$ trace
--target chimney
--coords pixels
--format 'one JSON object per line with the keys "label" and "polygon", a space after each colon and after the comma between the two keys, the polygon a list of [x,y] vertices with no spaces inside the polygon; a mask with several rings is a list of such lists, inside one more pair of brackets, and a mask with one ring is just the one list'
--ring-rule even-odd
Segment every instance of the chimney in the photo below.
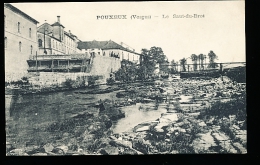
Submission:
{"label": "chimney", "polygon": [[71,35],[71,31],[69,29],[69,35]]}
{"label": "chimney", "polygon": [[57,16],[57,22],[61,23],[60,22],[60,16]]}

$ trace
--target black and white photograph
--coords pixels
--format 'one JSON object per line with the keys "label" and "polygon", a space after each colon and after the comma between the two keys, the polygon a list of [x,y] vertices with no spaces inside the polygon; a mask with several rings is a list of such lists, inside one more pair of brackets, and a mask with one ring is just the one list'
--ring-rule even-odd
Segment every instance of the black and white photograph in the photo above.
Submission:
{"label": "black and white photograph", "polygon": [[246,72],[245,19],[245,0],[240,0],[234,1],[153,1],[131,2],[64,2],[4,3],[4,56],[5,90],[5,120],[6,156],[49,156],[82,155],[113,155],[206,154],[247,154]]}

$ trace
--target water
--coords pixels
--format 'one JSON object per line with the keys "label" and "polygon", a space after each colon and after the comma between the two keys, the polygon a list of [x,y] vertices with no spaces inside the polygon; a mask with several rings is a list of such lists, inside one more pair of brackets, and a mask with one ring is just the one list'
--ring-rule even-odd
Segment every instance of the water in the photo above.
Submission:
{"label": "water", "polygon": [[[101,99],[103,100],[108,99],[117,99],[116,96],[117,91],[109,93],[103,94],[86,94],[74,93],[81,90],[74,90],[72,91],[68,91],[45,94],[36,94],[20,96],[14,96],[6,95],[5,99],[6,113],[6,141],[13,143],[17,147],[23,147],[26,141],[30,141],[30,139],[39,139],[39,141],[48,138],[50,134],[41,129],[51,123],[56,122],[60,122],[65,119],[69,118],[74,115],[86,110],[97,115],[99,111],[98,108],[91,107],[87,104],[95,103]],[[155,107],[155,103],[149,103],[145,104],[139,103],[136,105],[122,107],[122,109],[125,113],[126,117],[115,122],[112,128],[115,133],[117,133],[131,130],[135,126],[143,122],[158,119],[166,110],[164,106],[160,105],[156,111]],[[143,109],[138,110],[141,105]],[[101,86],[101,88],[105,88],[107,86]],[[91,90],[89,89],[82,89],[85,90]]]}
{"label": "water", "polygon": [[[154,109],[155,103],[146,103],[148,104],[140,103],[135,104],[137,105],[127,106],[122,108],[122,109],[125,113],[126,117],[119,120],[113,125],[113,131],[114,133],[127,132],[132,131],[133,128],[137,125],[143,122],[150,121],[158,119],[161,115],[161,114],[166,112],[167,111],[165,107],[161,106],[160,105],[156,111],[155,107]],[[142,106],[143,108],[139,110],[139,107]]]}
{"label": "water", "polygon": [[[99,111],[98,108],[90,107],[88,104],[97,102],[101,99],[111,99],[115,98],[117,91],[105,94],[98,94],[94,95],[90,94],[80,94],[75,92],[80,90],[75,90],[69,91],[60,92],[45,94],[36,94],[20,96],[14,96],[6,95],[5,99],[6,113],[6,135],[7,141],[11,141],[15,143],[20,146],[26,141],[28,141],[32,138],[36,138],[36,136],[46,136],[46,132],[41,131],[41,129],[51,123],[56,122],[60,122],[65,119],[69,118],[74,115],[86,110],[97,115]],[[89,88],[84,90],[90,90]],[[105,88],[105,86],[102,87]]]}

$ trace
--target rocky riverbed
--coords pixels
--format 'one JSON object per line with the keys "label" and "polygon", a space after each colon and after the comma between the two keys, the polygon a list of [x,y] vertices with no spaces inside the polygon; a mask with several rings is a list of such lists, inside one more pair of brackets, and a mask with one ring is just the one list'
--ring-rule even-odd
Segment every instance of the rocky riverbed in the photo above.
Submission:
{"label": "rocky riverbed", "polygon": [[[247,153],[246,126],[246,114],[241,113],[245,108],[243,103],[245,95],[245,84],[240,84],[232,81],[226,77],[221,78],[209,79],[187,79],[160,81],[155,81],[155,83],[150,85],[145,85],[129,84],[122,87],[123,91],[118,91],[117,98],[104,100],[91,104],[99,108],[99,113],[95,114],[85,111],[75,115],[68,119],[61,122],[54,122],[40,129],[44,132],[49,132],[52,136],[40,141],[36,139],[31,139],[22,146],[15,146],[13,143],[7,142],[6,147],[6,151],[7,155],[90,155],[94,154],[105,155],[136,154],[166,154],[189,153]],[[167,109],[167,113],[162,113],[160,117],[153,121],[147,121],[137,125],[129,132],[113,133],[112,124],[121,118],[127,116],[119,108],[139,103],[154,103],[154,107],[147,107],[141,106],[137,108],[141,111],[156,111],[160,106]]]}

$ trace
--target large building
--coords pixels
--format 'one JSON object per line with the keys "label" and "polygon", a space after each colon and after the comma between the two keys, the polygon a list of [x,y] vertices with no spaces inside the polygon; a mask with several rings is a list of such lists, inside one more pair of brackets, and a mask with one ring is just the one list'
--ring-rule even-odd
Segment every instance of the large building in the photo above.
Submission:
{"label": "large building", "polygon": [[82,50],[78,49],[78,44],[77,44],[80,40],[73,34],[72,34],[70,30],[67,33],[64,29],[65,27],[61,24],[60,17],[61,16],[57,16],[57,22],[56,22],[52,24],[45,23],[38,27],[37,31],[38,43],[39,52],[37,53],[40,55],[55,55],[74,54],[82,52],[80,51]]}
{"label": "large building", "polygon": [[119,58],[122,62],[123,59],[131,61],[138,64],[140,63],[140,54],[137,53],[133,50],[135,49],[130,49],[129,47],[125,47],[125,44],[121,43],[122,44],[117,44],[117,43],[111,40],[107,41],[100,41],[92,40],[94,41],[89,41],[79,42],[78,44],[78,48],[84,53],[88,53],[91,55],[97,55],[102,56]]}
{"label": "large building", "polygon": [[37,21],[17,8],[10,4],[4,4],[4,36],[5,58],[5,81],[14,81],[19,79],[27,73],[28,66],[26,60],[28,60],[30,55],[34,55],[38,49],[37,42],[37,25],[38,21]]}

